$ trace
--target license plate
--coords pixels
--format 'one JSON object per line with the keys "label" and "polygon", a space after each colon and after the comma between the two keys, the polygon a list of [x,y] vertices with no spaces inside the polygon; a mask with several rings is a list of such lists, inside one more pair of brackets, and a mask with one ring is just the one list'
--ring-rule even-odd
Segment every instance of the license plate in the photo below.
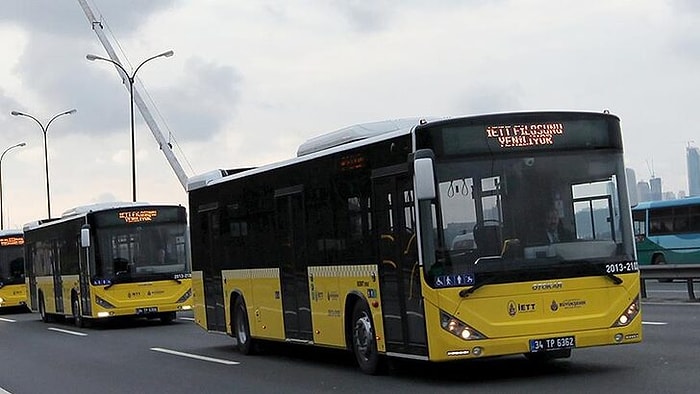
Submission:
{"label": "license plate", "polygon": [[144,308],[136,308],[136,314],[139,315],[145,314],[156,313],[158,312],[158,307],[148,307]]}
{"label": "license plate", "polygon": [[529,342],[530,352],[541,352],[565,349],[571,349],[576,347],[575,338],[574,336],[565,336],[561,337],[557,337],[540,339],[531,339]]}

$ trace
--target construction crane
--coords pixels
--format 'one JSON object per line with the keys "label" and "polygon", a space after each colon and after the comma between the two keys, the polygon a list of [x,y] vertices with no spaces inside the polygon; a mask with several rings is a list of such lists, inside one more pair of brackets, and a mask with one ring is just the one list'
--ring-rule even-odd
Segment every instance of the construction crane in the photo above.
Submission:
{"label": "construction crane", "polygon": [[[151,131],[160,148],[178,179],[185,190],[187,190],[188,177],[174,153],[171,145],[166,139],[143,99],[140,87],[139,85],[133,85],[134,91],[133,97],[134,102]],[[116,63],[123,64],[120,60],[110,42],[104,32],[104,28],[102,22],[98,20],[86,0],[78,0],[78,1],[100,42],[105,49],[110,59]],[[129,90],[130,86],[128,77],[125,72],[115,65],[115,68],[121,77],[125,87]]]}

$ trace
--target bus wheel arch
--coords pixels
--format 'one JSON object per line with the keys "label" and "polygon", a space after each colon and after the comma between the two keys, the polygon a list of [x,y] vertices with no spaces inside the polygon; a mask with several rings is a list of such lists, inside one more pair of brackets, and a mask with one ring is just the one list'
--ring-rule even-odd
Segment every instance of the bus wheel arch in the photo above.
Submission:
{"label": "bus wheel arch", "polygon": [[346,315],[351,317],[345,327],[349,327],[350,348],[354,354],[358,365],[363,372],[372,375],[376,375],[385,372],[387,363],[385,357],[379,353],[377,345],[376,330],[371,311],[368,304],[364,298],[355,295],[354,302],[346,302],[346,310],[348,305],[352,305],[351,314]]}
{"label": "bus wheel arch", "polygon": [[238,293],[233,292],[231,296],[231,335],[237,340],[237,348],[240,353],[246,355],[251,355],[256,353],[256,344],[252,337],[248,318],[246,305],[243,296]]}

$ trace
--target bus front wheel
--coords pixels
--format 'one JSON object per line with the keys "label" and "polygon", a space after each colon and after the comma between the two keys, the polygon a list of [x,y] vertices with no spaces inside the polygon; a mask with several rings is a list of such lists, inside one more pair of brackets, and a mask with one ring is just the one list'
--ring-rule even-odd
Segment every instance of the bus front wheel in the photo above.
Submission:
{"label": "bus front wheel", "polygon": [[371,375],[375,375],[383,372],[385,361],[378,351],[374,326],[369,308],[365,302],[360,301],[356,303],[353,309],[352,320],[352,349],[357,361],[358,365],[363,372]]}
{"label": "bus front wheel", "polygon": [[85,321],[82,315],[80,307],[80,302],[78,297],[74,295],[72,302],[72,312],[74,323],[75,326],[79,328],[84,328],[85,326]]}
{"label": "bus front wheel", "polygon": [[242,297],[238,297],[235,302],[233,312],[233,333],[237,341],[237,348],[239,352],[245,355],[250,355],[255,353],[255,345],[250,333],[250,328],[248,320],[246,307]]}

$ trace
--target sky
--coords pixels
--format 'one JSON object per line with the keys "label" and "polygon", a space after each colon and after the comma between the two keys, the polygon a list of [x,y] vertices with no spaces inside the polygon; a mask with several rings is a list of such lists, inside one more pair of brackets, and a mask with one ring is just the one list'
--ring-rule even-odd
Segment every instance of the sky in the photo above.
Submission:
{"label": "sky", "polygon": [[[608,110],[622,119],[626,166],[635,170],[638,181],[660,176],[665,191],[687,190],[685,148],[697,142],[696,106],[700,101],[700,3],[692,0],[423,0],[260,0],[88,0],[129,72],[147,58],[172,49],[175,56],[151,60],[136,73],[153,103],[154,115],[189,177],[216,169],[257,166],[294,157],[299,145],[310,138],[354,124],[407,117],[441,117],[524,110]],[[0,161],[4,228],[17,228],[48,215],[42,128],[30,118],[10,115],[13,110],[30,114],[44,124],[56,114],[75,108],[77,113],[56,118],[47,130],[51,216],[56,217],[75,206],[110,201],[132,201],[130,101],[128,92],[112,64],[86,60],[87,53],[108,57],[77,0],[4,0],[0,20],[0,152],[23,141],[27,145],[10,149]],[[137,201],[187,205],[187,195],[138,111],[135,116]]]}

